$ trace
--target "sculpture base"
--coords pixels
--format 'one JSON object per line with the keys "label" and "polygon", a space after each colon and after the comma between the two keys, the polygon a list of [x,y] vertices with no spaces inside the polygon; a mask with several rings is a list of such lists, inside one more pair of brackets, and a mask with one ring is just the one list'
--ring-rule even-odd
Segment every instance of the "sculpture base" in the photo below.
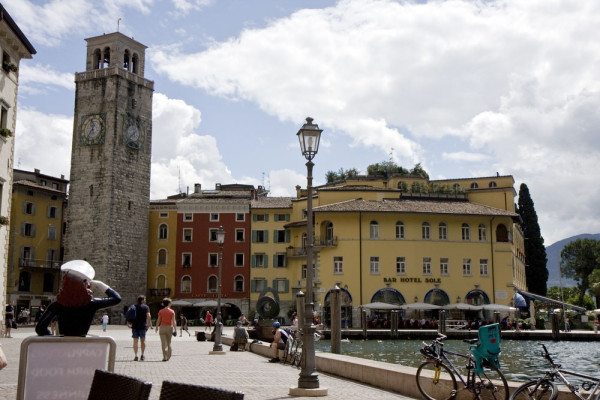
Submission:
{"label": "sculpture base", "polygon": [[211,350],[209,353],[209,355],[225,355],[226,353],[226,351],[219,351]]}
{"label": "sculpture base", "polygon": [[293,396],[304,397],[321,397],[328,396],[328,388],[318,388],[310,389],[295,387],[291,387],[289,390],[289,395]]}

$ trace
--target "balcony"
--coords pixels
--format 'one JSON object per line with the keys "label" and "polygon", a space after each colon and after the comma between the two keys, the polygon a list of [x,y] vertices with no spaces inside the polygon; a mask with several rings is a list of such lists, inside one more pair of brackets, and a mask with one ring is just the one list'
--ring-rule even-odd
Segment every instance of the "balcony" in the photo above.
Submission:
{"label": "balcony", "polygon": [[59,270],[62,264],[61,260],[34,259],[29,258],[19,258],[19,267],[26,268],[34,269]]}
{"label": "balcony", "polygon": [[286,249],[287,251],[287,257],[290,258],[300,258],[305,257],[307,256],[307,252],[306,248],[299,248],[291,247],[291,246]]}
{"label": "balcony", "polygon": [[170,295],[171,289],[169,288],[159,288],[161,289],[155,288],[150,288],[149,291],[151,297],[167,297]]}
{"label": "balcony", "polygon": [[327,247],[337,247],[338,243],[338,239],[337,236],[335,237],[327,238],[315,237],[314,240],[314,247],[320,247],[318,248]]}

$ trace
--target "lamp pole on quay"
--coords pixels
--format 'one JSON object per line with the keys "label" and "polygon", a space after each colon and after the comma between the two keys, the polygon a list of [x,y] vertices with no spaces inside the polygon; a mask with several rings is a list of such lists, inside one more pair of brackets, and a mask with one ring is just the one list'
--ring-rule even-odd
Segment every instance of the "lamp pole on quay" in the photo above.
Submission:
{"label": "lamp pole on quay", "polygon": [[307,237],[306,241],[307,259],[306,286],[306,295],[304,301],[304,319],[302,327],[303,354],[302,359],[302,367],[298,381],[298,388],[290,388],[290,395],[302,396],[309,392],[311,396],[327,396],[327,389],[319,388],[319,380],[316,371],[315,346],[315,332],[316,328],[313,322],[313,313],[314,309],[313,298],[313,277],[314,273],[313,260],[313,244],[314,240],[313,231],[312,186],[312,170],[314,165],[312,161],[317,152],[322,131],[317,124],[313,124],[313,118],[307,117],[306,122],[297,133],[302,153],[308,161],[306,164],[307,168]]}
{"label": "lamp pole on quay", "polygon": [[219,248],[218,259],[218,271],[217,294],[217,311],[215,327],[215,338],[213,348],[211,354],[226,354],[223,350],[222,343],[222,327],[223,325],[221,315],[221,305],[222,283],[222,265],[223,247],[225,236],[225,231],[221,225],[216,233],[216,237]]}

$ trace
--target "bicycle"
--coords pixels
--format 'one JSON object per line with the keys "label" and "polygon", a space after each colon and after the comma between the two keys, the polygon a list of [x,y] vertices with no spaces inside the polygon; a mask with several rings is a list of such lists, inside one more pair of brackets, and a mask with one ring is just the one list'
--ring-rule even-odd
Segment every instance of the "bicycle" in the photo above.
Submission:
{"label": "bicycle", "polygon": [[[498,332],[495,341],[499,343],[499,334],[498,327],[484,326],[479,330],[480,339],[463,339],[464,342],[471,344],[470,354],[463,354],[452,351],[445,350],[443,342],[447,337],[441,333],[429,344],[424,341],[424,348],[420,350],[426,361],[418,367],[416,377],[418,389],[427,400],[440,400],[453,399],[458,396],[464,397],[459,393],[456,376],[460,379],[463,386],[460,391],[466,390],[472,393],[474,399],[486,399],[509,400],[509,392],[507,380],[499,369],[497,357],[499,353],[499,345],[496,356],[488,352],[487,357],[482,357],[480,346],[474,346],[478,342],[482,343],[482,328],[488,329],[494,329]],[[466,379],[462,376],[457,368],[449,359],[448,355],[454,356],[467,361],[466,369],[467,373]]]}
{"label": "bicycle", "polygon": [[296,337],[297,333],[297,331],[292,331],[289,335],[284,350],[283,360],[283,364],[286,364],[289,358],[290,363],[290,365],[293,359],[293,343]]}
{"label": "bicycle", "polygon": [[[543,400],[555,400],[558,396],[558,389],[555,380],[562,382],[579,400],[600,400],[600,378],[572,371],[561,369],[561,365],[554,362],[544,344],[540,343],[543,349],[541,356],[547,360],[550,365],[550,369],[540,378],[525,383],[515,390],[509,400],[526,400],[530,399]],[[565,375],[572,375],[584,379],[578,387],[572,384]],[[589,392],[585,397],[581,390]]]}

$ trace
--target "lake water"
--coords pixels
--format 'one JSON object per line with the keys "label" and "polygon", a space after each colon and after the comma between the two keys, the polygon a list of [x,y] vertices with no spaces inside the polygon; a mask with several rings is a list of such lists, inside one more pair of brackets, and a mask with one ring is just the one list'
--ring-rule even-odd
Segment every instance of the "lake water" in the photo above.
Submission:
{"label": "lake water", "polygon": [[[547,341],[502,340],[500,362],[502,371],[509,381],[525,381],[536,378],[549,368],[546,360],[540,356],[542,349],[538,343],[544,343],[555,362],[561,364],[563,368],[600,377],[600,342],[563,341],[559,342]],[[341,345],[342,354],[367,359],[414,367],[418,367],[424,360],[419,351],[423,346],[423,340],[353,340],[349,343],[343,341]],[[467,354],[469,345],[459,340],[446,340],[444,349]],[[330,340],[321,340],[315,343],[317,351],[330,352]],[[465,365],[464,361],[450,360],[458,367]]]}

